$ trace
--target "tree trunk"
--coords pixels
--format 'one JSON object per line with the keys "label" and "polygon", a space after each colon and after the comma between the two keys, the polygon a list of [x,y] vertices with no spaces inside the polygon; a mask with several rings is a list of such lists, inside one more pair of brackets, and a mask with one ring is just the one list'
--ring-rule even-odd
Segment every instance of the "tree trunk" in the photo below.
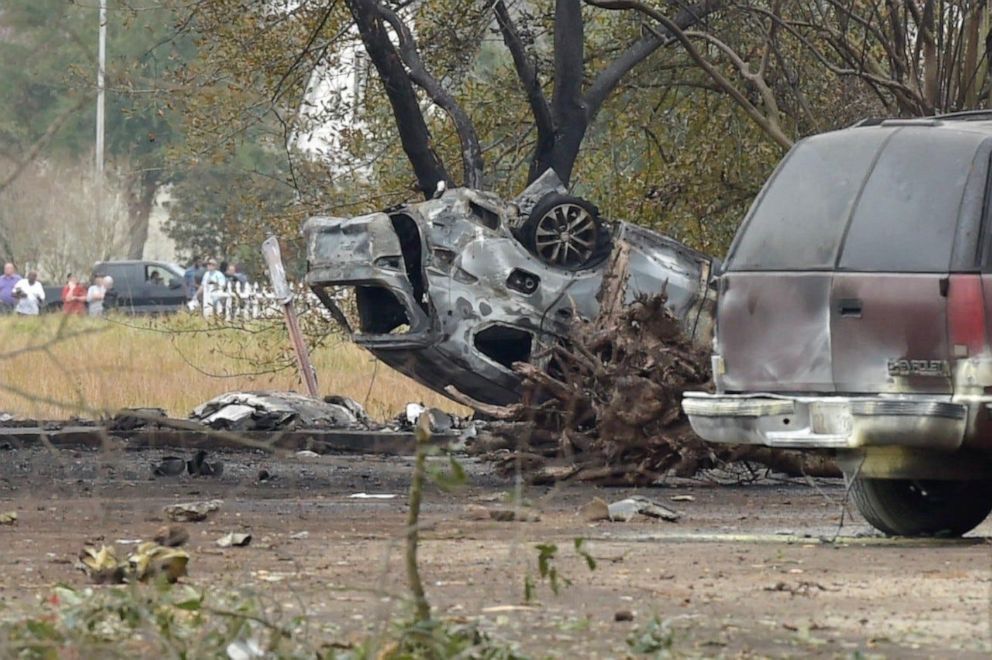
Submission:
{"label": "tree trunk", "polygon": [[431,198],[440,182],[450,185],[451,180],[442,161],[434,150],[431,134],[424,118],[408,72],[389,36],[376,0],[347,0],[347,4],[355,21],[367,53],[376,69],[392,108],[403,149],[414,170],[420,190],[427,199]]}
{"label": "tree trunk", "polygon": [[158,171],[146,170],[135,178],[128,187],[128,201],[129,223],[127,259],[142,260],[145,244],[148,237],[150,216],[152,208],[159,185]]}

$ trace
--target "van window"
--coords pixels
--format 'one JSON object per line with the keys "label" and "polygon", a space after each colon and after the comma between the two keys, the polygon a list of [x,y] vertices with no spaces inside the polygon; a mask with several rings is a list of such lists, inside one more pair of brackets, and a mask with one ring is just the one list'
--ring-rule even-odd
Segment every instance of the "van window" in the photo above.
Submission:
{"label": "van window", "polygon": [[829,270],[834,267],[843,233],[853,205],[882,143],[891,131],[865,128],[807,138],[795,146],[764,189],[744,223],[728,261],[728,270]]}
{"label": "van window", "polygon": [[869,178],[853,215],[838,269],[857,271],[940,272],[949,270],[963,194],[979,142],[974,134],[929,128],[903,128],[887,144]]}

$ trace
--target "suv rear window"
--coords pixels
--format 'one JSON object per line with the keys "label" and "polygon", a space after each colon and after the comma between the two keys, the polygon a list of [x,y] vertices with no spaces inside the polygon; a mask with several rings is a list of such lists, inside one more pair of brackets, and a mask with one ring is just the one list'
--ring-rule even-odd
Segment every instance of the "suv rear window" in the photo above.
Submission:
{"label": "suv rear window", "polygon": [[963,193],[970,173],[977,146],[974,135],[929,128],[906,128],[897,132],[886,146],[863,191],[852,219],[839,264],[840,270],[912,272],[941,272],[949,269]]}
{"label": "suv rear window", "polygon": [[841,134],[811,137],[796,145],[776,172],[755,204],[738,237],[738,242],[729,258],[728,270],[831,270],[834,266],[847,220],[880,145],[890,132],[866,128]]}

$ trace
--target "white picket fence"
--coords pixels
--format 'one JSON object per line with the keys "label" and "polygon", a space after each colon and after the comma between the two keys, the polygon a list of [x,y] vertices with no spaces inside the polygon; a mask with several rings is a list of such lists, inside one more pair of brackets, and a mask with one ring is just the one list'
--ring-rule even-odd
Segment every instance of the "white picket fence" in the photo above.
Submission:
{"label": "white picket fence", "polygon": [[[271,287],[263,286],[258,283],[246,283],[228,281],[224,287],[216,290],[203,289],[204,302],[196,301],[190,303],[191,312],[199,309],[206,318],[221,318],[227,321],[249,320],[281,318],[283,313],[282,303],[277,299]],[[298,282],[291,282],[290,287],[293,293],[295,309],[299,315],[318,314],[329,320],[331,315],[314,293],[305,284]],[[339,301],[348,300],[350,289],[342,287],[331,291],[331,297]]]}

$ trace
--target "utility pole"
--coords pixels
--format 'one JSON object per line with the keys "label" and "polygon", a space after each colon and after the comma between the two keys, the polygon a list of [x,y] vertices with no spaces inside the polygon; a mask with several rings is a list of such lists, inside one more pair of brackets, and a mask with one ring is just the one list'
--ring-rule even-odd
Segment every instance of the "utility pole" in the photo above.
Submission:
{"label": "utility pole", "polygon": [[99,28],[97,90],[96,149],[96,222],[101,222],[104,178],[104,140],[105,108],[105,74],[106,52],[106,29],[107,25],[106,10],[106,0],[100,0],[99,9]]}

